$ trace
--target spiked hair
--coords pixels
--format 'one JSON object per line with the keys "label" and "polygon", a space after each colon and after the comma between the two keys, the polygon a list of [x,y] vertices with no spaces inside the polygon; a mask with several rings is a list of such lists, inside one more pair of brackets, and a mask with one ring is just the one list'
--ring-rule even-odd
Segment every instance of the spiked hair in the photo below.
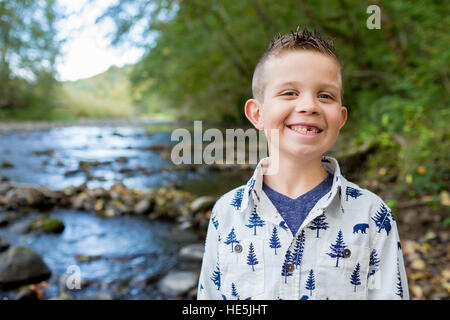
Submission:
{"label": "spiked hair", "polygon": [[342,65],[335,50],[333,40],[326,40],[320,37],[317,32],[311,33],[305,27],[300,31],[298,26],[296,30],[283,35],[279,33],[273,39],[264,53],[259,60],[255,68],[252,81],[252,89],[253,97],[260,102],[263,103],[264,99],[264,92],[266,84],[266,80],[264,77],[264,65],[267,60],[272,57],[279,56],[284,52],[298,50],[306,50],[318,52],[329,56],[335,59],[340,68],[341,82],[341,101],[343,97],[343,86]]}

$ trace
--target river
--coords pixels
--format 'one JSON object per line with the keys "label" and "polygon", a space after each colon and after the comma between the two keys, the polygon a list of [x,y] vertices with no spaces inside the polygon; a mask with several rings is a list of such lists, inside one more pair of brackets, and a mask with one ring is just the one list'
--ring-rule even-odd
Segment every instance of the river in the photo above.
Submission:
{"label": "river", "polygon": [[[250,178],[241,172],[198,170],[163,170],[174,166],[167,155],[162,156],[161,150],[153,150],[152,146],[176,144],[170,140],[172,127],[166,124],[158,128],[158,124],[127,123],[126,125],[75,125],[25,130],[19,128],[0,133],[0,178],[16,183],[41,185],[57,190],[86,183],[89,188],[102,187],[107,189],[117,180],[121,180],[127,188],[146,189],[174,184],[198,196],[207,195],[219,196],[228,190],[246,182]],[[53,235],[24,232],[24,226],[37,217],[39,212],[29,213],[18,222],[6,228],[0,228],[0,238],[11,244],[28,247],[40,255],[51,270],[50,287],[45,289],[45,298],[58,295],[62,277],[70,266],[75,265],[80,268],[85,286],[82,290],[69,292],[73,298],[83,298],[97,297],[103,291],[115,299],[162,299],[167,298],[157,290],[156,284],[139,285],[139,279],[163,272],[169,268],[176,268],[179,263],[177,253],[185,245],[203,241],[192,230],[179,230],[172,224],[160,221],[152,221],[140,216],[121,216],[109,218],[101,218],[89,213],[69,210],[50,211],[50,216],[63,220],[65,228],[61,234]],[[14,299],[15,293],[11,291],[0,291],[0,298]],[[96,258],[91,261],[83,262],[76,259],[77,254]],[[83,162],[89,164],[89,178],[85,171],[79,170]]]}

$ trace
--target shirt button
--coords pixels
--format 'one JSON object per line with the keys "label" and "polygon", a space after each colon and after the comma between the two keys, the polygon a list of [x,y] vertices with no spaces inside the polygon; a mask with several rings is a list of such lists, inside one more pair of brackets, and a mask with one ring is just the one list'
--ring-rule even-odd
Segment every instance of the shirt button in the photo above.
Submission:
{"label": "shirt button", "polygon": [[351,253],[351,251],[347,248],[343,250],[342,254],[344,258],[346,258],[350,257]]}
{"label": "shirt button", "polygon": [[286,268],[287,272],[292,273],[295,269],[295,268],[294,264],[288,263],[286,266]]}
{"label": "shirt button", "polygon": [[242,246],[240,244],[236,244],[234,248],[235,252],[240,253],[242,252]]}

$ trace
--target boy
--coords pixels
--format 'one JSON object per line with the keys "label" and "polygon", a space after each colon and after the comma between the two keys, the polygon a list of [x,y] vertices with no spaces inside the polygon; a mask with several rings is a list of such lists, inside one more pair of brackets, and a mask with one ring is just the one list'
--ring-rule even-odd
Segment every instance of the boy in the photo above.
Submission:
{"label": "boy", "polygon": [[[323,155],[336,141],[340,130],[347,120],[347,109],[341,104],[343,95],[342,68],[331,41],[326,41],[304,29],[300,33],[298,29],[295,33],[280,35],[273,40],[255,68],[252,85],[254,99],[249,99],[245,105],[245,114],[256,128],[265,131],[269,144],[269,157],[261,160],[248,183],[225,194],[215,203],[208,228],[198,290],[198,299],[409,299],[408,285],[395,218],[388,206],[377,195],[347,180],[343,175],[336,159]],[[263,173],[269,168],[276,168],[271,175]],[[277,140],[271,133],[277,131]]]}

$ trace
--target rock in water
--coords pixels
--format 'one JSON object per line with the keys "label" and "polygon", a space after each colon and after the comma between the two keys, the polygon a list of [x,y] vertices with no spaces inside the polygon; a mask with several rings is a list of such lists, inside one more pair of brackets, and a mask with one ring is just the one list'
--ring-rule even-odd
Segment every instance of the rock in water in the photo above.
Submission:
{"label": "rock in water", "polygon": [[11,247],[7,252],[0,254],[0,287],[8,289],[18,287],[24,284],[35,283],[40,282],[49,278],[51,274],[51,272],[41,257],[36,253],[30,249],[18,246]]}
{"label": "rock in water", "polygon": [[0,237],[0,252],[4,251],[9,248],[10,245],[6,242]]}
{"label": "rock in water", "polygon": [[192,213],[196,213],[200,211],[205,210],[211,209],[214,205],[217,199],[215,197],[209,196],[203,196],[196,199],[191,203],[190,208]]}
{"label": "rock in water", "polygon": [[197,285],[199,276],[198,273],[187,271],[177,271],[169,274],[162,279],[160,283],[160,290],[165,294],[174,297],[186,294],[189,290],[193,288]]}
{"label": "rock in water", "polygon": [[204,250],[204,244],[202,243],[198,243],[196,244],[192,244],[184,247],[180,250],[179,255],[180,259],[185,260],[183,261],[196,262],[201,263],[203,258]]}
{"label": "rock in water", "polygon": [[34,221],[29,225],[29,229],[32,230],[38,230],[42,231],[46,233],[61,233],[64,229],[65,227],[62,221],[58,219],[45,217],[40,217]]}

